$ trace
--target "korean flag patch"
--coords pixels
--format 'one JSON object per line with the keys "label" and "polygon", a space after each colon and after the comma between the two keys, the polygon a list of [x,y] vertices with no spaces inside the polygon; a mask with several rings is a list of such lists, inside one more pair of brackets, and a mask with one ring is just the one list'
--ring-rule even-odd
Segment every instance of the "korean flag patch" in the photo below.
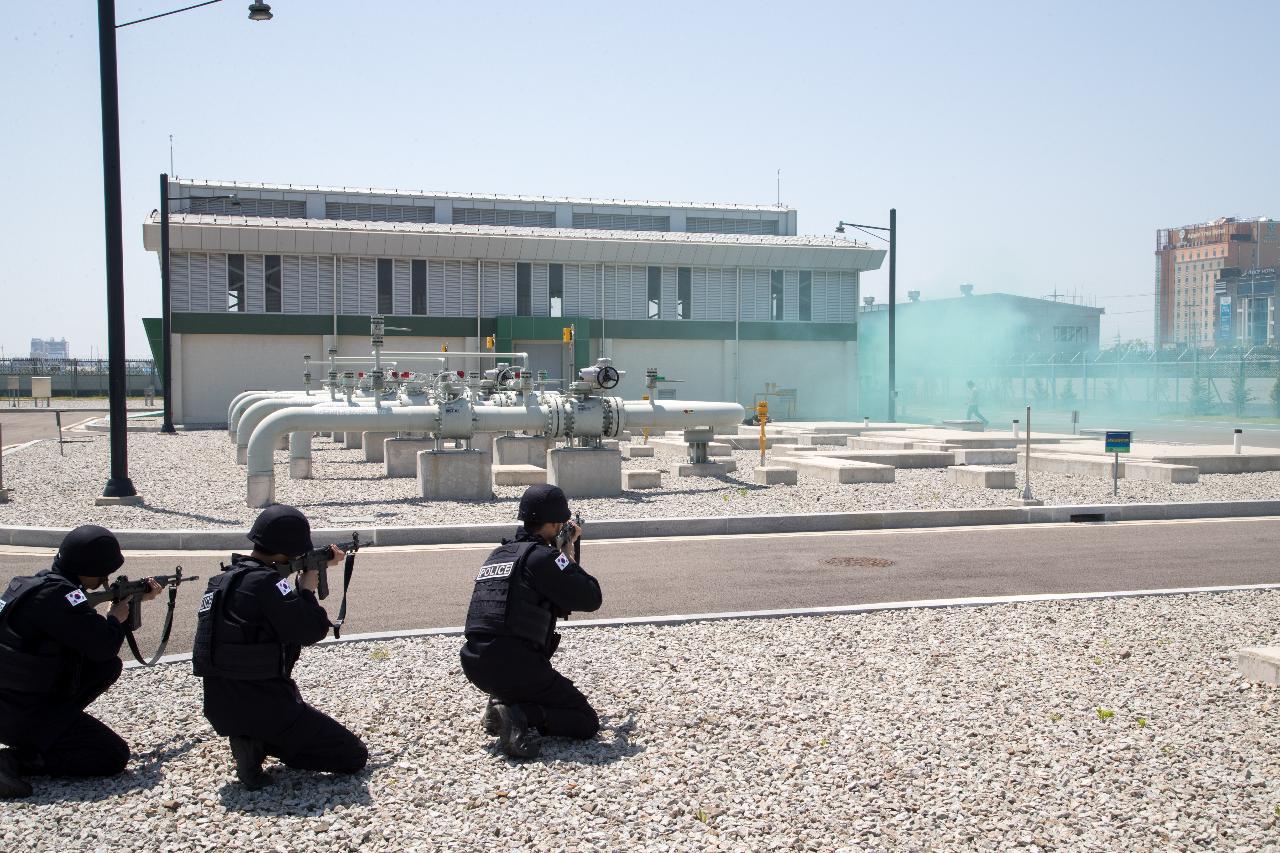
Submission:
{"label": "korean flag patch", "polygon": [[71,606],[76,606],[85,602],[87,598],[83,591],[76,589],[64,596]]}
{"label": "korean flag patch", "polygon": [[564,570],[572,561],[565,555],[561,552],[554,561],[560,570]]}
{"label": "korean flag patch", "polygon": [[277,589],[281,592],[281,594],[286,596],[292,592],[292,588],[287,579],[282,578],[276,585]]}

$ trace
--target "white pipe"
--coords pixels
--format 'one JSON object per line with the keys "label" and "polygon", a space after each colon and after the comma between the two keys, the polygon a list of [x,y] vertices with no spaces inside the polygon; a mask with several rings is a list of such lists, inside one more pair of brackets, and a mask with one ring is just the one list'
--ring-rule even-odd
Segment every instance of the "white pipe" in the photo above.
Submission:
{"label": "white pipe", "polygon": [[[238,464],[245,464],[246,449],[253,432],[265,417],[276,411],[293,408],[311,408],[320,406],[339,407],[348,407],[346,400],[336,402],[323,398],[311,397],[309,398],[283,398],[260,400],[248,407],[240,417],[236,429],[236,458]],[[375,405],[373,401],[364,400],[360,401],[354,400],[349,404],[353,407],[365,406],[370,407]],[[383,403],[390,404],[390,400]]]}
{"label": "white pipe", "polygon": [[619,429],[631,428],[656,430],[683,429],[698,427],[737,427],[745,417],[745,409],[737,403],[669,400],[645,401],[627,401],[622,404],[624,414]]}
{"label": "white pipe", "polygon": [[260,401],[270,399],[299,399],[304,401],[309,398],[303,391],[292,390],[288,391],[275,391],[251,392],[240,395],[229,409],[227,425],[230,439],[234,441],[239,420],[250,406]]}

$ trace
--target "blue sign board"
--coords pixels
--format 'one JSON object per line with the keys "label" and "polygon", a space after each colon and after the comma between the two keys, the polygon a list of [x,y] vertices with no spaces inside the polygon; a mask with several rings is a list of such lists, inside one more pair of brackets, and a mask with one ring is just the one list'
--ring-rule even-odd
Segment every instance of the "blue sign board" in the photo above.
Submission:
{"label": "blue sign board", "polygon": [[1107,431],[1105,434],[1105,452],[1112,453],[1131,453],[1132,431]]}

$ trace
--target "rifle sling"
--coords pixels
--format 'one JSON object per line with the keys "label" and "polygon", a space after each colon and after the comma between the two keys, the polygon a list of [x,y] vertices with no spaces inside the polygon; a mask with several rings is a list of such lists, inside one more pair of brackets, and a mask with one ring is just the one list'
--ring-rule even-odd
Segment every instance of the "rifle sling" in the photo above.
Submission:
{"label": "rifle sling", "polygon": [[343,593],[338,613],[337,619],[333,622],[334,638],[339,639],[342,626],[345,621],[347,609],[347,598],[348,588],[353,575],[356,552],[352,551],[347,554],[344,562]]}
{"label": "rifle sling", "polygon": [[[126,639],[131,652],[134,657],[140,665],[147,667],[155,665],[164,652],[170,638],[177,595],[177,585],[169,586],[169,594],[167,611],[161,637],[157,648],[149,661],[143,659],[132,630],[126,630]],[[137,606],[142,606],[140,601]]]}

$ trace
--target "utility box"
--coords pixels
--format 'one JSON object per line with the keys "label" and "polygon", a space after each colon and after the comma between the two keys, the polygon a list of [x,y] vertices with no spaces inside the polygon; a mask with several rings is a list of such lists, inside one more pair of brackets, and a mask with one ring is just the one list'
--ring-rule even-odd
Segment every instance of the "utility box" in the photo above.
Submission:
{"label": "utility box", "polygon": [[31,392],[34,405],[38,406],[43,399],[45,407],[51,406],[52,386],[52,382],[51,377],[45,377],[31,376]]}
{"label": "utility box", "polygon": [[20,376],[5,376],[5,395],[8,400],[10,408],[19,406],[20,392]]}

